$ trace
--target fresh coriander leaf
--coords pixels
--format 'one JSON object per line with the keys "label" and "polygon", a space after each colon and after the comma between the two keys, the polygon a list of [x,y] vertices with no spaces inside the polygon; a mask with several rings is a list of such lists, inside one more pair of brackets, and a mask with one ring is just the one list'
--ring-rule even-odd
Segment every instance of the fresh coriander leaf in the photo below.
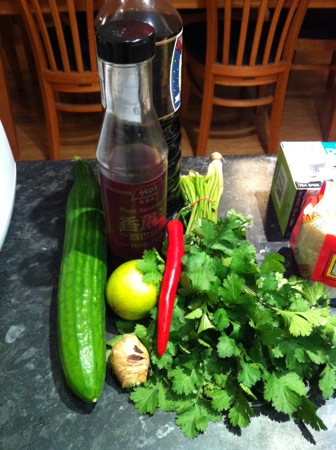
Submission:
{"label": "fresh coriander leaf", "polygon": [[200,333],[207,330],[208,330],[216,327],[211,323],[211,322],[207,314],[205,313],[203,313],[201,318],[197,332]]}
{"label": "fresh coriander leaf", "polygon": [[324,399],[331,397],[336,389],[336,367],[327,365],[322,372],[320,377],[319,386],[321,390]]}
{"label": "fresh coriander leaf", "polygon": [[191,282],[192,290],[193,292],[200,293],[204,292],[206,293],[210,291],[211,289],[211,283],[216,282],[217,278],[214,274],[211,268],[204,269],[200,268],[200,269],[191,273],[189,273],[189,278]]}
{"label": "fresh coriander leaf", "polygon": [[151,360],[153,368],[155,368],[155,367],[160,370],[164,369],[167,370],[172,366],[173,357],[172,354],[173,353],[172,348],[176,349],[175,348],[175,345],[170,342],[172,341],[168,341],[167,348],[164,354],[160,358],[155,352],[151,353]]}
{"label": "fresh coriander leaf", "polygon": [[203,220],[200,225],[196,230],[196,234],[201,234],[202,236],[204,245],[210,247],[214,241],[216,233],[216,224],[213,222],[207,220]]}
{"label": "fresh coriander leaf", "polygon": [[158,291],[160,287],[165,266],[164,262],[158,253],[155,249],[151,250],[146,250],[144,251],[142,259],[138,261],[137,265],[137,269],[143,274],[143,281],[146,283],[155,285]]}
{"label": "fresh coriander leaf", "polygon": [[241,239],[245,239],[246,237],[246,229],[250,224],[252,220],[252,218],[251,217],[247,217],[236,211],[232,209],[227,212],[226,219],[227,226],[235,230],[236,232],[237,238]]}
{"label": "fresh coriander leaf", "polygon": [[273,321],[269,321],[271,322],[260,324],[258,324],[257,327],[256,332],[261,341],[263,345],[269,346],[273,348],[277,343],[283,339],[284,335],[283,331],[281,329],[277,328]]}
{"label": "fresh coriander leaf", "polygon": [[135,328],[134,329],[134,333],[140,340],[142,339],[146,339],[147,337],[147,329],[144,325],[140,324],[136,324]]}
{"label": "fresh coriander leaf", "polygon": [[137,387],[133,391],[130,395],[130,399],[135,403],[135,407],[139,414],[153,414],[159,406],[158,398],[159,392],[158,386],[159,385],[147,382],[146,385]]}
{"label": "fresh coriander leaf", "polygon": [[261,378],[261,373],[258,365],[254,363],[247,363],[242,359],[241,358],[240,363],[241,368],[238,372],[237,376],[237,380],[241,383],[250,388],[256,384]]}
{"label": "fresh coriander leaf", "polygon": [[318,365],[324,364],[326,361],[326,357],[325,352],[324,350],[320,348],[321,349],[315,349],[314,351],[308,350],[310,349],[305,349],[306,354],[307,354],[311,361]]}
{"label": "fresh coriander leaf", "polygon": [[193,383],[190,378],[189,373],[184,373],[186,372],[182,369],[184,368],[180,368],[172,371],[171,371],[170,375],[172,380],[172,387],[174,391],[178,394],[188,395],[193,393],[195,387]]}
{"label": "fresh coriander leaf", "polygon": [[[325,336],[327,340],[333,348],[334,347],[336,346],[336,324],[333,324],[331,320],[329,319],[323,330],[321,330],[321,333]],[[334,321],[336,321],[336,316],[334,316]],[[334,360],[336,364],[336,357],[334,357]]]}
{"label": "fresh coriander leaf", "polygon": [[217,308],[213,316],[213,323],[218,326],[217,327],[218,331],[220,331],[220,332],[227,328],[230,324],[230,323],[227,312],[224,308]]}
{"label": "fresh coriander leaf", "polygon": [[237,313],[233,315],[231,311],[230,316],[230,325],[232,328],[232,330],[229,336],[235,341],[239,341],[240,338],[242,333],[242,323],[233,321],[233,319],[236,320]]}
{"label": "fresh coriander leaf", "polygon": [[210,421],[217,422],[222,420],[222,414],[215,412],[211,407],[210,401],[198,397],[182,401],[177,409],[176,424],[181,427],[182,431],[187,437],[192,438],[196,437],[200,432],[204,432],[207,428]]}
{"label": "fresh coriander leaf", "polygon": [[319,302],[322,299],[328,299],[329,297],[328,293],[324,284],[316,282],[314,283],[310,283],[306,285],[304,290],[303,290],[302,294],[307,301],[308,301],[311,306],[317,306]]}
{"label": "fresh coriander leaf", "polygon": [[298,343],[295,339],[285,339],[280,341],[276,347],[271,351],[276,358],[285,357],[286,365],[289,370],[296,371],[299,366],[307,361],[307,358],[305,350],[303,346]]}
{"label": "fresh coriander leaf", "polygon": [[178,398],[176,397],[171,389],[169,384],[165,382],[157,382],[158,405],[158,407],[162,411],[167,411],[165,412],[173,411],[175,410],[178,404]]}
{"label": "fresh coriander leaf", "polygon": [[197,246],[190,246],[190,249],[188,253],[184,258],[184,264],[188,271],[192,273],[192,272],[196,270],[200,270],[201,267],[209,265],[211,262],[211,258],[209,258],[209,256],[205,251],[201,251]]}
{"label": "fresh coriander leaf", "polygon": [[302,314],[298,314],[297,312],[285,311],[277,309],[275,310],[280,314],[289,330],[290,333],[294,336],[308,336],[313,332],[313,327],[311,323],[302,316]]}
{"label": "fresh coriander leaf", "polygon": [[171,332],[178,331],[185,324],[186,320],[185,315],[185,311],[182,305],[180,304],[179,299],[179,294],[177,294],[175,302],[173,312],[172,320],[171,325],[171,329],[170,327]]}
{"label": "fresh coriander leaf", "polygon": [[244,274],[257,273],[259,269],[258,268],[256,262],[256,251],[255,246],[251,245],[249,241],[243,241],[240,246],[235,248],[232,253],[231,269],[236,273],[240,274]]}
{"label": "fresh coriander leaf", "polygon": [[295,372],[290,372],[286,375],[278,376],[273,372],[269,377],[265,384],[264,395],[265,400],[270,401],[276,410],[288,414],[293,414],[299,407],[302,402],[302,398],[306,395],[306,388],[300,377]]}
{"label": "fresh coriander leaf", "polygon": [[309,302],[302,297],[300,296],[296,296],[295,298],[294,296],[289,307],[289,310],[295,312],[305,312],[309,310],[310,308]]}
{"label": "fresh coriander leaf", "polygon": [[185,316],[186,319],[198,319],[202,317],[203,312],[201,308],[196,308],[196,309],[192,311]]}
{"label": "fresh coriander leaf", "polygon": [[212,401],[212,405],[213,409],[219,412],[228,410],[233,404],[235,400],[237,392],[237,389],[232,386],[230,384],[224,388],[220,389],[215,389],[211,394]]}
{"label": "fresh coriander leaf", "polygon": [[277,273],[275,272],[283,273],[285,272],[285,268],[283,264],[285,260],[283,256],[277,253],[271,253],[266,255],[263,261],[260,265],[260,272],[262,275],[266,275],[270,273]]}
{"label": "fresh coriander leaf", "polygon": [[294,416],[303,421],[309,425],[314,429],[318,431],[323,430],[327,430],[327,428],[323,421],[318,417],[316,413],[317,409],[316,405],[315,405],[303,396],[302,401],[294,415]]}
{"label": "fresh coriander leaf", "polygon": [[257,280],[257,284],[258,288],[263,290],[264,291],[274,291],[278,289],[279,283],[279,278],[277,273],[276,273],[268,272],[270,273],[266,273],[261,277]]}
{"label": "fresh coriander leaf", "polygon": [[234,426],[245,427],[249,425],[251,417],[255,416],[253,410],[245,396],[241,393],[238,393],[235,402],[229,411],[228,416],[232,425]]}
{"label": "fresh coriander leaf", "polygon": [[170,372],[170,376],[172,380],[172,387],[174,392],[188,396],[190,394],[198,392],[198,388],[202,386],[203,381],[203,377],[201,373],[195,369],[188,370],[184,368],[179,368]]}
{"label": "fresh coriander leaf", "polygon": [[225,358],[235,356],[239,356],[241,352],[240,348],[237,345],[234,339],[231,338],[226,335],[222,335],[219,339],[218,341],[217,348],[217,352],[220,358]]}
{"label": "fresh coriander leaf", "polygon": [[303,312],[299,312],[297,313],[301,315],[314,326],[324,326],[327,322],[330,315],[330,311],[328,307],[323,307],[325,308],[317,308],[311,309],[308,311]]}
{"label": "fresh coriander leaf", "polygon": [[257,400],[257,398],[250,388],[242,383],[239,384],[239,385],[242,390],[252,398],[254,399],[252,400]]}
{"label": "fresh coriander leaf", "polygon": [[244,290],[245,280],[238,275],[234,273],[226,278],[223,282],[223,286],[218,289],[218,292],[224,303],[233,304],[241,303],[246,300],[241,296]]}
{"label": "fresh coriander leaf", "polygon": [[[215,383],[218,387],[225,388],[227,387],[228,378],[228,374],[220,373],[215,372],[214,374],[213,372],[213,378]],[[234,391],[233,398],[236,394],[236,391]],[[219,364],[218,368],[221,369],[221,367]],[[210,366],[211,365],[208,365],[208,369]],[[217,365],[216,368],[217,370]],[[224,407],[223,409],[225,409]]]}
{"label": "fresh coriander leaf", "polygon": [[297,336],[301,335],[306,336],[310,335],[314,327],[318,326],[322,326],[326,324],[330,313],[329,308],[317,308],[306,311],[296,312],[276,310],[283,318],[285,322],[289,327],[289,331],[292,335]]}

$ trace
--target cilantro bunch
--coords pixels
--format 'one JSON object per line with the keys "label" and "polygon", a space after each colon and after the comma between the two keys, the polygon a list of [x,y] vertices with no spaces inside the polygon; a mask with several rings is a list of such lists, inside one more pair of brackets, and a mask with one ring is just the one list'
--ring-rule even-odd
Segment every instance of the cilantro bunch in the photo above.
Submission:
{"label": "cilantro bunch", "polygon": [[[333,395],[336,385],[336,317],[331,316],[328,293],[323,285],[294,277],[286,279],[284,275],[283,257],[278,254],[269,254],[258,266],[254,246],[246,239],[245,230],[249,220],[231,210],[225,219],[219,219],[216,223],[205,220],[185,237],[186,252],[183,261],[183,270],[175,306],[168,348],[161,359],[156,353],[156,307],[151,312],[151,318],[146,322],[136,324],[125,321],[117,321],[119,333],[134,332],[147,348],[151,356],[151,374],[144,385],[134,388],[129,396],[140,414],[153,414],[157,409],[176,412],[176,423],[187,437],[192,438],[205,431],[209,422],[220,422],[226,414],[232,426],[247,427],[254,414],[253,401],[263,401],[275,409],[309,425],[317,430],[327,429],[317,414],[317,407],[309,398],[309,387],[316,386],[325,400]],[[142,269],[148,280],[159,282],[163,270],[162,261],[153,250],[145,253]]]}

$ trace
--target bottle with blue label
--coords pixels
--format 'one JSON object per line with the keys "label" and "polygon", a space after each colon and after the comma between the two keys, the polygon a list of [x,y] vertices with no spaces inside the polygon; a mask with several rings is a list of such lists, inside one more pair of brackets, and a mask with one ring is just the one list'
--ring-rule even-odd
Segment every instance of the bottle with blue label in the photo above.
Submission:
{"label": "bottle with blue label", "polygon": [[[168,147],[168,180],[167,213],[170,217],[179,207],[181,201],[179,184],[180,178],[181,134],[181,125],[179,115],[179,111],[181,99],[182,45],[182,20],[177,11],[169,0],[107,0],[98,13],[95,20],[95,26],[96,30],[105,23],[110,21],[124,19],[136,20],[149,23],[155,29],[156,41],[156,50],[153,62],[153,101]],[[105,81],[103,71],[100,69],[100,77],[103,106],[104,102]]]}

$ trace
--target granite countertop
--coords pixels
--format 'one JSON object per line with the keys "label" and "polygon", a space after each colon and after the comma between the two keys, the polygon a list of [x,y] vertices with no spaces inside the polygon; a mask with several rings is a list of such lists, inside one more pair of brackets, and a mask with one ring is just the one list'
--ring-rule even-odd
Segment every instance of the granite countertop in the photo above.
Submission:
{"label": "granite countertop", "polygon": [[[224,423],[210,424],[205,433],[194,440],[188,440],[174,423],[174,414],[158,412],[151,416],[140,416],[129,401],[127,393],[121,390],[108,373],[102,396],[95,406],[84,404],[69,391],[64,381],[58,356],[56,318],[57,287],[63,240],[66,199],[72,184],[71,161],[54,162],[18,162],[17,167],[17,187],[15,204],[11,223],[0,257],[1,400],[0,411],[0,449],[63,450],[75,449],[88,450],[120,450],[177,450],[181,449],[200,450],[230,450],[329,449],[336,448],[336,400],[331,398],[320,407],[318,413],[327,426],[329,431],[316,432],[308,427],[298,425],[282,415],[269,415],[259,410],[248,428],[235,433]],[[220,210],[221,215],[232,208],[246,215],[251,215],[253,220],[247,236],[255,245],[260,261],[269,251],[280,251],[287,257],[288,271],[292,269],[288,241],[282,239],[269,198],[269,192],[276,160],[274,156],[258,156],[225,157],[224,166],[225,188]],[[205,174],[209,158],[182,158],[182,174],[193,168]],[[108,323],[108,335],[113,330]]]}

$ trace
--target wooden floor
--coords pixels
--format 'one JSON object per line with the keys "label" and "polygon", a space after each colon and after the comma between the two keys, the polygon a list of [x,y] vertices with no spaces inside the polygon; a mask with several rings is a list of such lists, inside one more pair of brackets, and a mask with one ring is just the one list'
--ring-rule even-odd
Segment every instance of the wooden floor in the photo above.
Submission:
{"label": "wooden floor", "polygon": [[[319,72],[297,72],[292,73],[288,89],[283,116],[281,132],[281,140],[294,141],[318,141],[322,139],[322,130],[326,122],[329,104],[330,94],[326,89],[326,74]],[[37,80],[33,81],[27,68],[26,62],[22,60],[24,79],[24,87],[18,91],[8,67],[7,69],[14,119],[16,127],[21,160],[35,160],[48,159],[48,148],[43,109]],[[207,150],[209,154],[213,151],[220,151],[223,155],[242,154],[259,154],[263,151],[253,125],[254,117],[251,111],[244,109],[220,108],[214,110],[213,123],[213,130],[210,137]],[[61,127],[61,159],[72,159],[76,154],[86,158],[94,158],[97,142],[102,121],[102,113],[80,114],[63,113]],[[192,155],[197,136],[200,106],[200,100],[194,97],[188,123],[188,134],[183,128],[182,155]],[[320,55],[298,55],[298,58],[318,58]]]}

